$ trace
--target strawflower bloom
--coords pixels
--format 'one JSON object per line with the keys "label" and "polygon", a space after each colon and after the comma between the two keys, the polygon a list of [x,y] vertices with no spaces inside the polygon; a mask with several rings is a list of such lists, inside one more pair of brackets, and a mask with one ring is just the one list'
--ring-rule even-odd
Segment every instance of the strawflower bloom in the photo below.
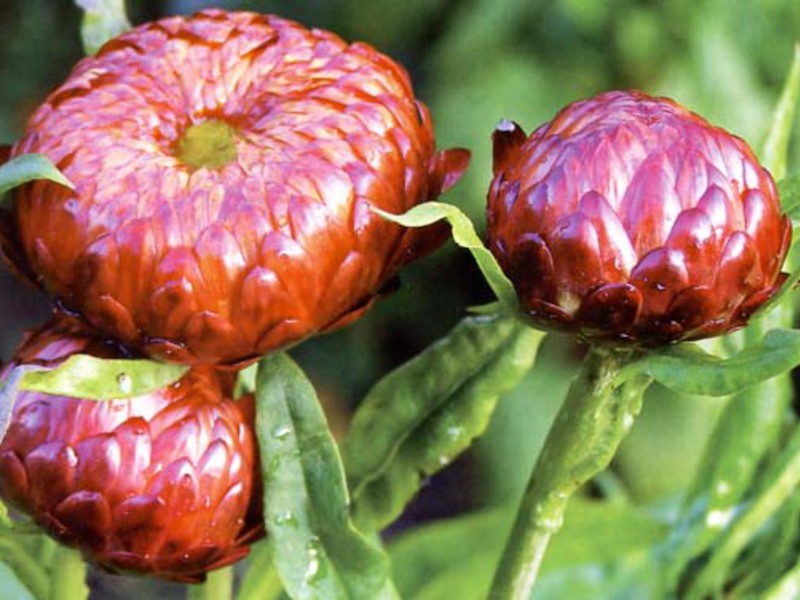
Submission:
{"label": "strawflower bloom", "polygon": [[409,77],[402,67],[364,43],[347,44],[333,34],[271,16],[210,10],[188,17],[173,17],[140,26],[105,44],[96,56],[85,58],[32,116],[23,139],[13,146],[11,156],[34,152],[47,155],[75,185],[75,192],[43,180],[20,187],[2,224],[4,254],[22,273],[92,325],[151,356],[182,362],[241,366],[267,352],[290,345],[314,333],[341,326],[361,314],[401,266],[436,247],[444,239],[442,227],[408,231],[374,214],[373,206],[396,214],[433,198],[453,185],[467,167],[469,154],[464,150],[435,151],[431,120],[424,105],[415,100]]}
{"label": "strawflower bloom", "polygon": [[505,121],[494,133],[494,177],[488,196],[489,246],[517,290],[523,310],[539,327],[575,331],[588,340],[651,345],[709,337],[743,326],[754,311],[775,294],[786,275],[779,272],[789,247],[791,232],[790,219],[782,215],[775,183],[743,140],[712,125],[669,99],[651,97],[639,92],[608,92],[570,105],[527,137],[518,125]]}
{"label": "strawflower bloom", "polygon": [[[15,508],[29,515],[58,541],[80,548],[88,559],[110,571],[149,574],[177,581],[192,582],[203,580],[205,572],[234,562],[248,554],[248,543],[261,535],[256,446],[252,429],[252,397],[236,401],[230,398],[233,376],[202,365],[191,369],[181,380],[163,390],[126,400],[94,401],[24,391],[17,396],[9,429],[0,446],[0,495]],[[56,366],[74,353],[87,353],[104,359],[124,356],[116,345],[88,332],[83,325],[70,318],[60,318],[30,335],[18,350],[9,367],[19,365]]]}

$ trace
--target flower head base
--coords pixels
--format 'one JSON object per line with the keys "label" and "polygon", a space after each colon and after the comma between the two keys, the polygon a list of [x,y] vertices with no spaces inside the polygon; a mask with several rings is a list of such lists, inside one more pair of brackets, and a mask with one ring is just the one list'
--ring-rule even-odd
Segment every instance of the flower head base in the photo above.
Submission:
{"label": "flower head base", "polygon": [[[93,401],[28,392],[18,395],[9,429],[0,447],[0,494],[15,507],[26,513],[58,540],[81,549],[88,558],[107,570],[146,573],[177,581],[194,582],[202,580],[205,572],[246,557],[249,543],[260,533],[259,496],[256,491],[256,448],[252,428],[252,399],[230,400],[232,376],[201,365],[189,371],[182,379],[165,390],[127,400]],[[76,352],[107,358],[119,357],[119,351],[69,318],[48,325],[26,339],[11,363],[55,366]]]}
{"label": "flower head base", "polygon": [[469,154],[463,150],[435,151],[432,125],[426,108],[416,100],[406,71],[364,43],[348,45],[333,34],[270,16],[209,10],[188,18],[174,17],[143,25],[107,43],[97,55],[83,60],[32,116],[25,137],[13,147],[12,156],[33,151],[47,155],[75,185],[76,192],[40,180],[19,189],[2,226],[4,253],[21,271],[96,328],[152,355],[179,362],[239,365],[312,334],[341,325],[361,313],[401,266],[443,242],[442,229],[404,230],[373,213],[373,206],[398,214],[449,189],[466,169]]}
{"label": "flower head base", "polygon": [[518,126],[506,121],[494,132],[495,174],[488,196],[489,246],[517,289],[524,311],[541,327],[574,331],[591,340],[654,345],[717,335],[744,325],[752,313],[776,292],[784,276],[779,272],[789,247],[791,232],[789,219],[782,214],[774,182],[744,142],[667,99],[650,97],[638,92],[612,92],[570,105],[527,138]]}

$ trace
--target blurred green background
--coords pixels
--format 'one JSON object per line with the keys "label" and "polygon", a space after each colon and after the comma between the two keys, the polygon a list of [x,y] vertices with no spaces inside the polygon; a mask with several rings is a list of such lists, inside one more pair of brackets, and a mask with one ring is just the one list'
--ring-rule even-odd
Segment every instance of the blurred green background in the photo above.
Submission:
{"label": "blurred green background", "polygon": [[[500,118],[512,118],[530,132],[568,102],[610,89],[636,88],[672,97],[758,147],[792,55],[793,42],[800,37],[800,3],[789,0],[672,0],[668,1],[512,0],[343,0],[163,1],[138,0],[127,3],[133,23],[211,6],[276,13],[310,26],[331,29],[346,39],[367,41],[404,64],[411,73],[418,95],[431,107],[440,147],[463,146],[474,152],[470,173],[444,200],[462,206],[482,228],[485,196],[491,173],[490,134]],[[341,432],[355,403],[379,376],[425,347],[465,315],[465,308],[490,298],[467,254],[449,245],[401,274],[401,288],[353,327],[304,344],[295,352],[326,400],[333,426]],[[508,502],[519,494],[581,351],[566,338],[554,335],[544,345],[541,358],[545,367],[502,401],[488,433],[463,459],[429,483],[396,529],[466,510]],[[80,13],[69,0],[0,0],[0,143],[10,143],[23,131],[26,115],[63,79],[82,54],[79,39]],[[658,389],[649,394],[644,411],[612,468],[623,490],[639,503],[669,507],[680,497],[724,400],[680,398]],[[24,329],[46,318],[50,306],[38,292],[16,283],[5,268],[0,271],[0,354],[7,360]],[[131,597],[132,590],[97,575],[97,598]],[[800,127],[796,127],[790,171],[797,170]],[[182,589],[174,586],[163,593],[181,597]]]}

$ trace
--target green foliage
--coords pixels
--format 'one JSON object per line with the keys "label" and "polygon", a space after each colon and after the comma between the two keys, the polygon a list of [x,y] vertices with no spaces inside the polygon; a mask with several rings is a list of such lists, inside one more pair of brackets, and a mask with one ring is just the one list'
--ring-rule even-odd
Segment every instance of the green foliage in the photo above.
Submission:
{"label": "green foliage", "polygon": [[676,391],[705,396],[718,396],[729,395],[786,372],[800,364],[800,330],[775,329],[768,332],[760,343],[746,348],[736,355],[728,359],[723,359],[704,350],[697,345],[687,344],[677,345],[649,353],[628,368],[620,375],[623,379],[635,374],[645,373],[663,385]]}
{"label": "green foliage", "polygon": [[261,455],[264,495],[264,517],[276,567],[287,593],[293,598],[357,599],[362,598],[395,598],[395,593],[389,577],[387,558],[378,545],[368,540],[355,529],[349,517],[349,499],[343,470],[338,451],[312,386],[297,365],[286,354],[276,354],[261,360],[257,376],[257,412],[256,429]]}
{"label": "green foliage", "polygon": [[[494,570],[514,516],[512,511],[505,507],[455,518],[412,531],[399,537],[389,547],[395,581],[402,596],[411,600],[443,600],[456,597],[462,600],[479,600],[486,597]],[[621,564],[642,553],[646,553],[663,539],[669,528],[666,524],[625,503],[598,502],[577,498],[571,502],[566,514],[564,527],[560,535],[554,539],[542,568],[541,590],[537,588],[536,597],[557,598],[582,598],[571,593],[576,583],[569,575],[562,577],[561,572],[574,574],[576,570],[591,568],[596,574],[618,570]]]}
{"label": "green foliage", "polygon": [[81,29],[81,34],[84,50],[87,55],[95,54],[106,42],[130,29],[131,25],[126,14],[124,0],[75,0],[76,4],[85,11]]}
{"label": "green foliage", "polygon": [[180,379],[189,370],[186,366],[147,360],[115,359],[101,359],[91,356],[78,354],[70,357],[53,370],[44,370],[21,367],[26,370],[19,385],[20,391],[34,391],[54,395],[101,401],[130,398],[147,394],[168,386]]}
{"label": "green foliage", "polygon": [[778,180],[782,180],[785,176],[788,157],[788,151],[794,117],[800,94],[800,43],[795,45],[793,62],[780,99],[773,115],[773,123],[765,140],[762,159],[764,166],[771,170],[773,177]]}
{"label": "green foliage", "polygon": [[505,352],[509,343],[518,335],[522,325],[513,318],[483,316],[466,318],[447,336],[401,367],[378,382],[366,396],[354,418],[343,448],[350,486],[356,496],[362,492],[365,485],[383,475],[403,444],[433,415],[452,398],[471,385],[487,366],[492,367],[495,360]]}
{"label": "green foliage", "polygon": [[1,165],[0,166],[0,196],[18,186],[31,181],[41,179],[47,179],[74,190],[72,184],[53,164],[48,158],[40,154],[25,154],[16,157]]}
{"label": "green foliage", "polygon": [[359,408],[344,446],[355,503],[355,518],[365,529],[376,530],[386,526],[399,516],[405,506],[416,494],[423,479],[439,471],[466,450],[474,439],[485,431],[500,395],[515,387],[532,366],[542,334],[507,318],[497,317],[472,317],[465,320],[448,336],[380,381],[369,394]]}

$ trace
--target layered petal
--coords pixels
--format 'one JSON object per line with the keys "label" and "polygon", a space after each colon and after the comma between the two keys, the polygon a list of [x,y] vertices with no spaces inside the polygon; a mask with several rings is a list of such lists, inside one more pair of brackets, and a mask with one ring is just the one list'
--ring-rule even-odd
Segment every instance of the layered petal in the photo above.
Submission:
{"label": "layered petal", "polygon": [[791,228],[787,217],[781,214],[775,183],[742,140],[712,125],[672,101],[635,92],[612,92],[570,105],[524,140],[521,128],[509,122],[495,132],[495,175],[488,194],[489,247],[514,283],[524,309],[536,325],[574,331],[591,340],[653,345],[717,335],[744,325],[751,314],[777,291],[785,276],[779,273],[789,247]]}

